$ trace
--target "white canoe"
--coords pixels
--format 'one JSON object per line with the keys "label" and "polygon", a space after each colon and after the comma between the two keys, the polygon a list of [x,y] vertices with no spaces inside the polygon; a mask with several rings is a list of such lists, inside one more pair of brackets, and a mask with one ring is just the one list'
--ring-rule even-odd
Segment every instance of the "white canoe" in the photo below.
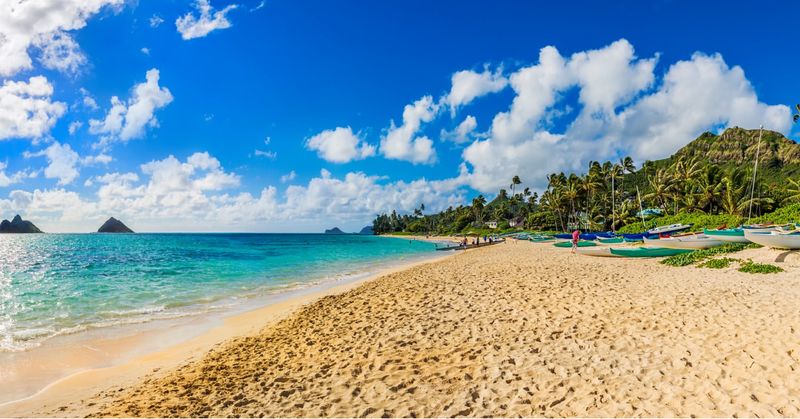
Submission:
{"label": "white canoe", "polygon": [[672,225],[660,226],[646,231],[649,235],[671,233],[686,230],[691,228],[692,224],[670,224]]}
{"label": "white canoe", "polygon": [[800,232],[786,232],[786,233],[774,231],[753,231],[745,230],[745,236],[748,240],[766,247],[781,249],[800,249]]}
{"label": "white canoe", "polygon": [[596,246],[594,247],[580,247],[576,249],[576,252],[583,255],[601,257],[620,257],[622,256],[611,253],[610,247],[604,247]]}
{"label": "white canoe", "polygon": [[726,243],[725,241],[710,237],[704,234],[692,235],[654,239],[643,238],[645,245],[676,249],[705,249],[722,245]]}

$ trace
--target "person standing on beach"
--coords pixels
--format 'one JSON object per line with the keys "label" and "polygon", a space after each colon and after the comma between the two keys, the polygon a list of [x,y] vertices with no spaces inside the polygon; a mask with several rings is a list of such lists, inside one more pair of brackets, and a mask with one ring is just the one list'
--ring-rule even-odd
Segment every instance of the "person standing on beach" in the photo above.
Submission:
{"label": "person standing on beach", "polygon": [[573,255],[575,253],[578,246],[578,243],[580,235],[580,231],[577,229],[572,232],[572,251]]}

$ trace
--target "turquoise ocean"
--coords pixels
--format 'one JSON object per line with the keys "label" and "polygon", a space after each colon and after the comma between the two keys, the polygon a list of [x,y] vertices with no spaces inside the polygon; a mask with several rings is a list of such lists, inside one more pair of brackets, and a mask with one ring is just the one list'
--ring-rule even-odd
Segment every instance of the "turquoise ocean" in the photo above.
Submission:
{"label": "turquoise ocean", "polygon": [[433,256],[435,244],[405,239],[354,235],[282,234],[67,234],[21,235],[0,235],[0,352],[20,351],[35,347],[52,337],[92,329],[189,316],[235,308],[257,297],[373,273],[380,268]]}

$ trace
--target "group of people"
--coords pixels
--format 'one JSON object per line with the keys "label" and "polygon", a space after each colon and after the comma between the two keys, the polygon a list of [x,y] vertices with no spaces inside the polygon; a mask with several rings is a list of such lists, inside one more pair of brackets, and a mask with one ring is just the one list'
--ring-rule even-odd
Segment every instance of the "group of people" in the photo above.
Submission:
{"label": "group of people", "polygon": [[[471,241],[471,245],[480,245],[481,243],[481,237],[479,236],[477,237],[472,239]],[[491,244],[495,241],[492,237],[488,237],[484,235],[483,238],[483,242],[486,243]],[[462,239],[461,245],[466,248],[468,244],[468,240],[466,236]]]}

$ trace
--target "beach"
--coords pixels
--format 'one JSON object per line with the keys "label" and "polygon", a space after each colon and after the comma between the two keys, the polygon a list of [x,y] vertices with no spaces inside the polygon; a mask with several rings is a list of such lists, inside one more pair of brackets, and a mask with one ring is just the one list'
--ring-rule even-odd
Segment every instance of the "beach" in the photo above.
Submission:
{"label": "beach", "polygon": [[768,259],[786,270],[780,274],[760,275],[692,267],[666,267],[653,260],[608,259],[579,256],[550,245],[515,241],[459,253],[437,261],[422,263],[284,308],[281,315],[251,315],[243,321],[250,326],[216,343],[209,352],[193,351],[190,358],[177,356],[170,367],[108,374],[105,384],[59,399],[43,394],[39,399],[2,411],[1,415],[86,416],[665,416],[795,416],[800,414],[800,384],[794,379],[799,365],[796,342],[800,336],[800,313],[795,309],[800,292],[800,259],[796,253],[785,254],[765,249],[749,249],[737,256],[758,261]]}

